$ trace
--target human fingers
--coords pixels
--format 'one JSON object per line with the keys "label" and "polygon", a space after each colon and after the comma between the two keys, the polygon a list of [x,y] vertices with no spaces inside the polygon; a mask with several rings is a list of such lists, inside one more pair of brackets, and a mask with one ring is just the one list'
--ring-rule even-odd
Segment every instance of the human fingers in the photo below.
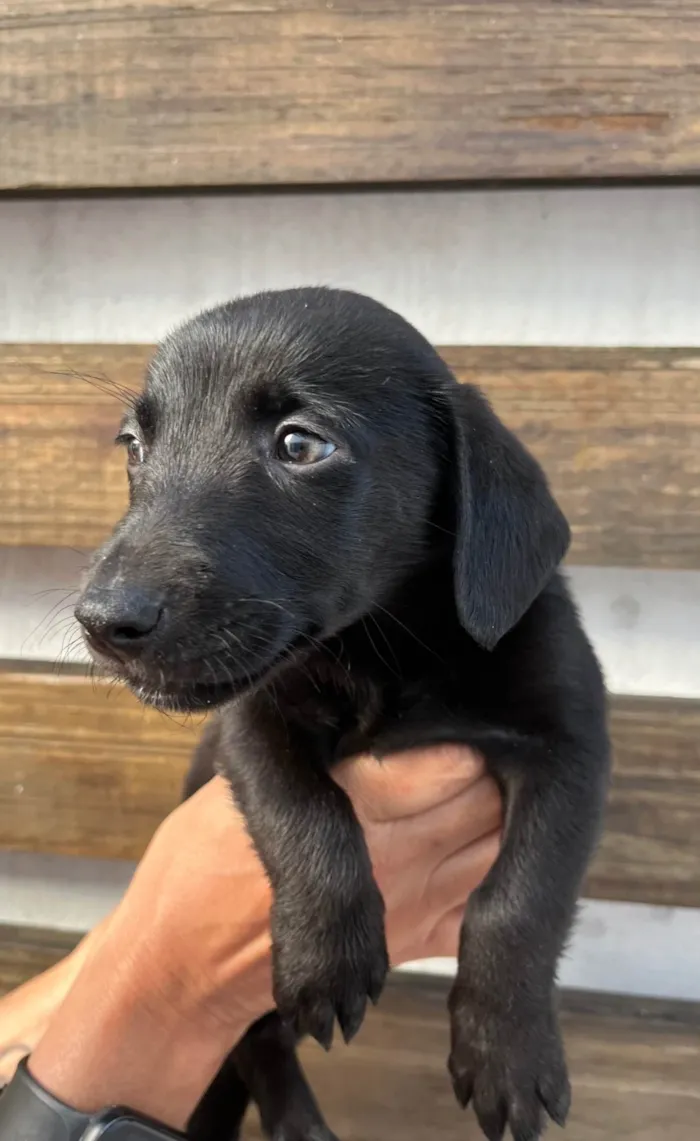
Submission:
{"label": "human fingers", "polygon": [[[501,798],[495,783],[485,774],[446,800],[418,814],[383,823],[363,823],[375,874],[388,906],[393,906],[397,898],[414,897],[419,893],[426,897],[429,885],[443,864],[452,856],[461,852],[471,844],[500,827],[502,812]],[[443,873],[438,883],[446,882],[447,873]]]}
{"label": "human fingers", "polygon": [[483,759],[471,749],[460,745],[440,744],[391,754],[380,761],[370,755],[364,755],[344,761],[333,772],[334,777],[350,796],[358,813],[369,822],[378,823],[418,814],[452,797],[481,777],[485,771]]}

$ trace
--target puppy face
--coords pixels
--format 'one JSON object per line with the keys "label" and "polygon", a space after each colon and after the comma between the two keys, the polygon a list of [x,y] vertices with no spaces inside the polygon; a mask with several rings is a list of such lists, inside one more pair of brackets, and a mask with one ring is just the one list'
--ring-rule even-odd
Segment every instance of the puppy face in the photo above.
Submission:
{"label": "puppy face", "polygon": [[97,661],[131,685],[143,700],[187,711],[219,704],[263,679],[299,651],[343,629],[388,598],[424,554],[441,469],[428,376],[445,368],[424,340],[399,317],[366,298],[336,291],[298,290],[247,298],[204,314],[181,327],[160,346],[148,370],[144,391],[123,421],[118,438],[126,450],[130,489],[130,509],[95,558],[76,611]]}

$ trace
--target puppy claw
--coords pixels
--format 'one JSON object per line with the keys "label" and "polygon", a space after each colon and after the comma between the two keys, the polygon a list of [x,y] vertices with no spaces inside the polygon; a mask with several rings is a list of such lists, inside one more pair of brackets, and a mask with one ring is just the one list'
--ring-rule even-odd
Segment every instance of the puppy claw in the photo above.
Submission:
{"label": "puppy claw", "polygon": [[488,1141],[503,1141],[505,1130],[505,1123],[501,1124],[501,1118],[481,1115],[477,1114],[477,1119],[481,1129]]}
{"label": "puppy claw", "polygon": [[335,1017],[331,1004],[322,1000],[311,1004],[301,1004],[295,1013],[284,1018],[293,1026],[296,1035],[300,1038],[308,1035],[315,1039],[326,1051],[330,1051],[333,1041]]}
{"label": "puppy claw", "polygon": [[380,968],[371,976],[368,988],[368,996],[372,1004],[376,1006],[383,992],[389,967],[387,959],[381,963]]}
{"label": "puppy claw", "polygon": [[323,1016],[316,1016],[308,1025],[308,1032],[323,1048],[327,1052],[331,1050],[334,1034],[334,1017],[330,1010]]}
{"label": "puppy claw", "polygon": [[513,1124],[511,1126],[513,1141],[539,1141],[544,1129],[544,1124],[540,1123],[535,1126],[524,1126]]}
{"label": "puppy claw", "polygon": [[514,1141],[537,1141],[542,1135],[546,1126],[541,1105],[536,1091],[532,1090],[530,1096],[526,1099],[516,1095],[511,1097],[509,1108],[509,1124]]}
{"label": "puppy claw", "polygon": [[367,1001],[365,995],[358,995],[352,1000],[339,1006],[337,1013],[338,1022],[345,1042],[347,1045],[360,1029],[365,1016]]}
{"label": "puppy claw", "polygon": [[572,1094],[568,1076],[565,1072],[551,1077],[543,1077],[538,1084],[537,1091],[540,1102],[553,1122],[563,1128],[566,1123],[571,1106]]}
{"label": "puppy claw", "polygon": [[[319,914],[298,913],[298,899],[286,900],[278,892],[273,913],[273,993],[277,1007],[293,1024],[300,1035],[310,1034],[326,1049],[330,1048],[336,1018],[346,1043],[354,1037],[364,1020],[368,997],[376,1002],[382,989],[389,967],[384,928],[384,903],[376,885],[370,880],[365,892],[339,918],[328,924],[323,915],[333,909],[319,907]],[[292,935],[285,936],[285,929],[292,931]]]}
{"label": "puppy claw", "polygon": [[453,1089],[458,1102],[463,1109],[467,1108],[473,1096],[473,1080],[471,1075],[467,1072],[461,1069],[455,1062],[451,1054],[448,1063],[448,1068],[451,1076]]}
{"label": "puppy claw", "polygon": [[488,1141],[502,1141],[508,1121],[508,1110],[505,1100],[501,1099],[494,1104],[490,1097],[487,1101],[476,1094],[473,1099],[475,1113],[480,1126]]}
{"label": "puppy claw", "polygon": [[564,1125],[570,1102],[570,1089],[562,1045],[554,1010],[530,1005],[504,1019],[500,1011],[487,1011],[483,1002],[474,1003],[468,990],[456,986],[451,996],[453,1046],[448,1065],[457,1099],[464,1107],[470,1096],[478,1122],[488,1141],[502,1141],[507,1126],[514,1141],[539,1141],[547,1124],[545,1112],[558,1124]]}

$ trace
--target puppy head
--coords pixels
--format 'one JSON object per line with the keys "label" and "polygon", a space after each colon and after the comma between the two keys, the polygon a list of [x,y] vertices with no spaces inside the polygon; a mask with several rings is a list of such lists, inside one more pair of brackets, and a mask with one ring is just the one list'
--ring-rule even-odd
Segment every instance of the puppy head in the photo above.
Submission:
{"label": "puppy head", "polygon": [[330,290],[296,290],[249,297],[200,315],[163,341],[148,369],[144,390],[124,420],[118,438],[126,449],[130,486],[130,508],[94,561],[76,610],[96,659],[131,685],[143,699],[187,710],[218,704],[264,677],[295,651],[336,633],[388,598],[424,552],[439,470],[425,379],[436,356],[424,340],[399,317],[366,298]]}
{"label": "puppy head", "polygon": [[385,605],[442,540],[432,522],[449,520],[454,539],[442,555],[453,560],[456,610],[465,629],[490,649],[528,608],[565,552],[568,532],[536,463],[500,423],[476,390],[459,386],[429,344],[400,317],[367,298],[336,290],[294,290],[250,297],[199,315],[165,340],[149,366],[144,390],[123,422],[118,438],[126,449],[130,486],[130,509],[95,558],[76,611],[95,657],[146,700],[167,707],[191,710],[220,704],[267,677],[296,654],[351,625],[378,605]]}

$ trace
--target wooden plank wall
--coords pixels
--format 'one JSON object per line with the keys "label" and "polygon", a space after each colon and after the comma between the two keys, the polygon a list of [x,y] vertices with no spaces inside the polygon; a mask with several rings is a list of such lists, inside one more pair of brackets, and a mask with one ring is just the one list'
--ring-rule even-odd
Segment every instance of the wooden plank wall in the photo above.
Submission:
{"label": "wooden plank wall", "polygon": [[30,189],[376,183],[385,182],[695,175],[700,167],[698,108],[700,101],[700,12],[692,0],[666,0],[661,6],[635,0],[601,0],[597,4],[444,0],[271,0],[263,5],[155,0],[135,6],[115,0],[7,0],[0,16],[0,103],[7,108],[0,159],[0,187]]}

